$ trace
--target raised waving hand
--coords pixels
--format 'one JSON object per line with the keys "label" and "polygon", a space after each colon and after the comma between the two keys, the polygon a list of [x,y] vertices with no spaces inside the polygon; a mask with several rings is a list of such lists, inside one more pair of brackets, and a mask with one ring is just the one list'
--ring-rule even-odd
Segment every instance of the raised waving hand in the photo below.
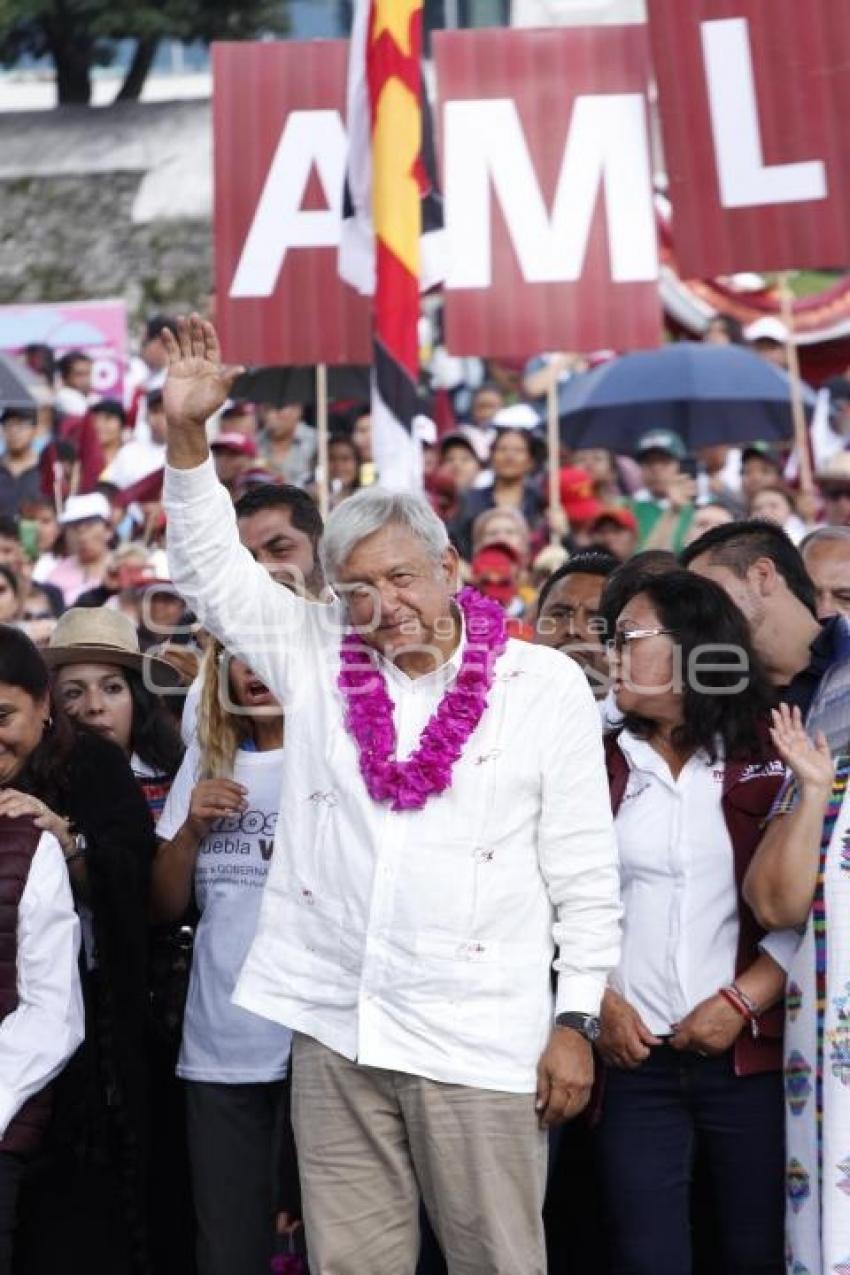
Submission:
{"label": "raised waving hand", "polygon": [[773,724],[770,730],[771,738],[779,756],[792,771],[800,787],[828,791],[832,785],[834,773],[834,764],[827,741],[821,731],[813,741],[806,731],[799,708],[783,705],[772,711]]}
{"label": "raised waving hand", "polygon": [[168,374],[163,390],[163,400],[169,427],[201,426],[219,409],[229,396],[234,382],[244,368],[223,366],[218,336],[213,325],[195,313],[187,318],[177,318],[178,336],[165,329],[161,333],[168,357]]}

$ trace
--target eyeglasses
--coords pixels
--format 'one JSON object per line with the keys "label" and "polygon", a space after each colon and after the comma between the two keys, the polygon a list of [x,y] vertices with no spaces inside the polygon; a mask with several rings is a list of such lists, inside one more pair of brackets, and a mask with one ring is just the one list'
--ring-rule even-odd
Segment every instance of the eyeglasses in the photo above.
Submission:
{"label": "eyeglasses", "polygon": [[613,638],[607,640],[605,646],[609,654],[620,654],[626,645],[637,640],[672,633],[671,629],[660,627],[646,629],[638,629],[617,631]]}

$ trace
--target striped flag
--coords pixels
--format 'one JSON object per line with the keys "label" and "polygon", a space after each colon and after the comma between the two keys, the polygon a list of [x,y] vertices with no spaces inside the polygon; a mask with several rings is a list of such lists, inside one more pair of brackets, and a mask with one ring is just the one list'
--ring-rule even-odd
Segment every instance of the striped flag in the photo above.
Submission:
{"label": "striped flag", "polygon": [[420,488],[422,480],[421,447],[416,419],[421,411],[417,388],[419,367],[419,293],[441,282],[445,274],[442,201],[437,188],[432,128],[422,73],[422,0],[357,0],[349,58],[348,103],[349,161],[344,196],[339,275],[362,293],[374,296],[373,327],[372,419],[373,451],[381,484],[395,489]]}

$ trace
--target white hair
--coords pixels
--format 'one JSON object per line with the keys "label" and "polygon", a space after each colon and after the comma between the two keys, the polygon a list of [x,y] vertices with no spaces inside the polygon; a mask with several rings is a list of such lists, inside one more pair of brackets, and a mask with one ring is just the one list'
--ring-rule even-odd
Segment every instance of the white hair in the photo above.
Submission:
{"label": "white hair", "polygon": [[825,526],[809,532],[797,547],[802,555],[808,549],[819,543],[838,542],[846,544],[850,541],[850,527],[838,526]]}
{"label": "white hair", "polygon": [[391,523],[406,527],[421,543],[437,566],[450,542],[446,528],[425,497],[418,493],[394,492],[374,486],[358,491],[341,503],[328,517],[319,546],[319,556],[327,580],[332,584],[339,571],[358,543]]}

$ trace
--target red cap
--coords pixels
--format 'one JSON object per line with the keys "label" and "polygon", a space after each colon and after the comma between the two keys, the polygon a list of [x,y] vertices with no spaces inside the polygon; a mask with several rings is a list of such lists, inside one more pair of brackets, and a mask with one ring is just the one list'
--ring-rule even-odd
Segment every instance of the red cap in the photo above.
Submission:
{"label": "red cap", "polygon": [[613,522],[623,529],[638,533],[638,523],[635,515],[631,510],[621,506],[607,506],[602,508],[593,520],[594,529],[603,521]]}
{"label": "red cap", "polygon": [[473,559],[471,565],[473,583],[485,595],[505,606],[513,599],[516,593],[518,581],[517,570],[520,560],[513,547],[503,542],[495,542],[480,549]]}
{"label": "red cap", "polygon": [[247,457],[254,459],[258,456],[257,445],[254,439],[236,431],[228,431],[219,434],[210,444],[212,450],[219,448],[230,450]]}
{"label": "red cap", "polygon": [[570,521],[577,523],[588,522],[599,514],[603,507],[593,494],[593,484],[590,474],[582,468],[569,467],[560,470],[560,491],[561,503]]}

